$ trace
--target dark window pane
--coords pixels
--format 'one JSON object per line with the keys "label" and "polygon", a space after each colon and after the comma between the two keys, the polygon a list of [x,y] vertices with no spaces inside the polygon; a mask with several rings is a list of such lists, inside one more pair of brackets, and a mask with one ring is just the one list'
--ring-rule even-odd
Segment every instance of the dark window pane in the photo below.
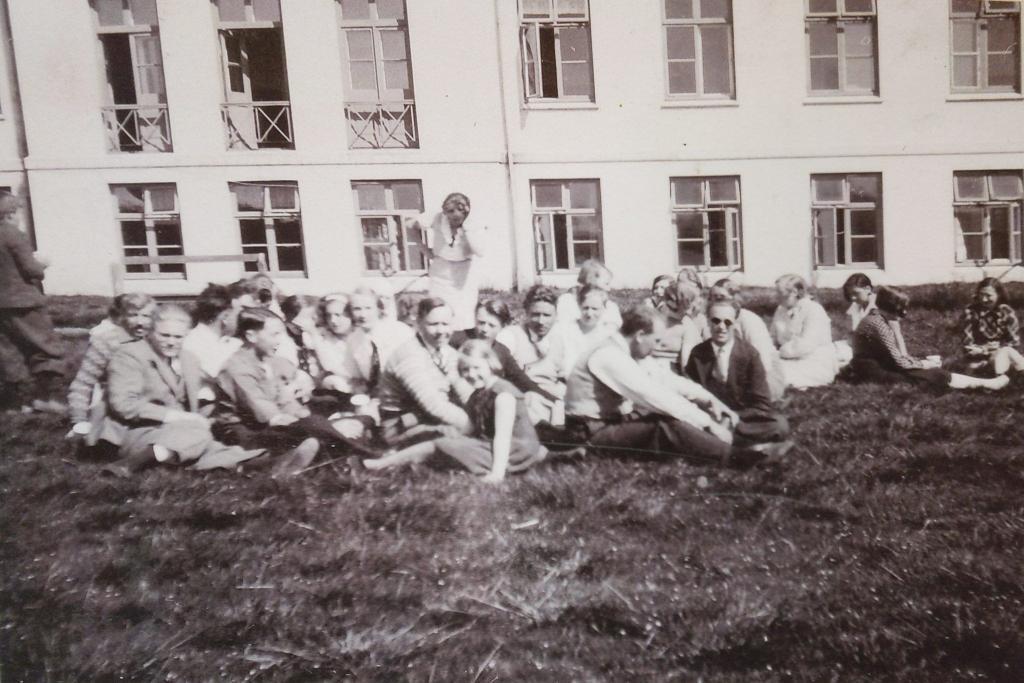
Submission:
{"label": "dark window pane", "polygon": [[828,21],[815,21],[808,24],[810,51],[810,56],[838,56],[838,49],[837,26],[834,22]]}
{"label": "dark window pane", "polygon": [[152,187],[150,190],[150,200],[153,212],[173,212],[175,209],[175,187]]}
{"label": "dark window pane", "polygon": [[112,189],[118,202],[118,209],[120,213],[138,213],[140,214],[144,212],[144,188],[136,186],[116,186]]}
{"label": "dark window pane", "polygon": [[378,18],[383,19],[387,19],[400,20],[405,19],[405,4],[404,0],[376,0]]}
{"label": "dark window pane", "polygon": [[666,18],[671,19],[684,19],[693,17],[693,0],[666,0],[665,5],[665,10]]}
{"label": "dark window pane", "polygon": [[301,244],[302,240],[301,229],[301,221],[293,219],[276,219],[274,222],[277,244]]}
{"label": "dark window pane", "polygon": [[596,243],[575,243],[573,246],[573,252],[574,262],[577,267],[585,261],[592,259],[599,259],[599,245]]}
{"label": "dark window pane", "polygon": [[379,183],[361,183],[353,185],[356,192],[358,208],[363,211],[381,211],[386,210],[386,202],[384,185]]}
{"label": "dark window pane", "polygon": [[242,184],[231,184],[231,190],[234,194],[236,198],[237,207],[239,211],[255,211],[262,212],[264,208],[263,193],[263,186],[259,185]]}
{"label": "dark window pane", "polygon": [[812,58],[810,66],[811,68],[811,89],[817,91],[833,91],[839,89],[839,63],[838,58]]}
{"label": "dark window pane", "polygon": [[709,179],[709,189],[710,201],[715,202],[734,202],[738,200],[737,179],[729,177],[713,177]]}
{"label": "dark window pane", "polygon": [[827,13],[835,13],[838,11],[837,0],[809,0],[809,9],[810,13],[818,14]]}
{"label": "dark window pane", "polygon": [[678,242],[678,264],[681,266],[697,266],[704,265],[704,254],[703,243],[698,241],[685,241],[683,242]]}
{"label": "dark window pane", "polygon": [[849,175],[850,195],[850,201],[857,203],[877,203],[879,196],[879,177],[875,175]]}
{"label": "dark window pane", "polygon": [[253,6],[255,21],[277,22],[281,22],[281,13],[279,0],[253,0]]}
{"label": "dark window pane", "polygon": [[873,10],[873,0],[844,0],[844,5],[846,13],[871,13]]}
{"label": "dark window pane", "polygon": [[666,28],[667,46],[668,60],[685,59],[694,59],[696,54],[695,49],[694,28],[686,26],[671,26]]}
{"label": "dark window pane", "polygon": [[156,5],[156,0],[130,0],[129,4],[131,11],[133,24],[138,25],[147,25],[156,26],[159,24]]}
{"label": "dark window pane", "polygon": [[988,198],[984,173],[956,173],[955,180],[956,198],[960,200],[984,200]]}
{"label": "dark window pane", "polygon": [[563,82],[563,91],[566,96],[583,97],[590,97],[593,91],[591,67],[589,63],[567,63],[562,66]]}
{"label": "dark window pane", "polygon": [[844,200],[843,183],[843,176],[818,175],[812,177],[812,182],[814,189],[814,201],[820,201],[836,202]]}
{"label": "dark window pane", "polygon": [[1020,199],[1024,194],[1024,185],[1022,185],[1022,177],[1020,173],[1008,172],[996,172],[991,174],[990,178],[993,198],[1002,199]]}
{"label": "dark window pane", "polygon": [[383,271],[392,267],[392,247],[388,245],[364,245],[364,256],[367,270]]}
{"label": "dark window pane", "polygon": [[590,181],[573,181],[569,183],[570,208],[589,208],[596,209],[598,205],[598,186],[596,182]]}
{"label": "dark window pane", "polygon": [[562,197],[561,195],[562,187],[561,183],[538,182],[534,184],[535,192],[535,202],[537,207],[552,208],[558,208],[562,207]]}
{"label": "dark window pane", "polygon": [[876,238],[854,238],[851,240],[852,260],[853,263],[873,263],[877,262]]}
{"label": "dark window pane", "polygon": [[991,257],[994,259],[1009,259],[1011,255],[1010,248],[1010,210],[1006,207],[994,207],[990,209],[991,249]]}
{"label": "dark window pane", "polygon": [[1017,70],[1019,59],[1015,54],[989,54],[988,59],[988,85],[994,87],[1000,87],[1013,88],[1018,84]]}
{"label": "dark window pane", "polygon": [[696,94],[696,70],[695,63],[691,62],[672,62],[668,64],[669,90],[670,94]]}
{"label": "dark window pane", "polygon": [[573,229],[573,238],[577,241],[596,241],[600,239],[601,227],[599,217],[592,215],[585,216],[572,216],[571,218]]}
{"label": "dark window pane", "polygon": [[141,221],[121,221],[122,237],[122,241],[125,246],[145,246],[147,243],[145,224]]}
{"label": "dark window pane", "polygon": [[703,240],[703,214],[699,212],[682,212],[675,215],[676,230],[678,239],[690,239]]}
{"label": "dark window pane", "polygon": [[300,245],[293,247],[278,247],[277,251],[278,257],[278,269],[281,271],[304,271],[304,262],[302,248]]}
{"label": "dark window pane", "polygon": [[116,26],[125,24],[122,5],[122,0],[95,0],[94,5],[98,18],[100,26]]}
{"label": "dark window pane", "polygon": [[877,227],[876,223],[877,215],[875,211],[856,211],[851,211],[851,234],[854,236],[875,236],[877,233]]}
{"label": "dark window pane", "polygon": [[588,0],[555,0],[555,6],[557,14],[560,18],[585,18]]}
{"label": "dark window pane", "polygon": [[674,196],[674,201],[676,205],[702,205],[702,200],[701,179],[697,178],[676,178],[671,181],[673,186]]}
{"label": "dark window pane", "polygon": [[225,22],[242,22],[246,21],[245,4],[244,0],[215,0],[218,8],[220,21]]}
{"label": "dark window pane", "polygon": [[731,71],[729,55],[729,28],[722,26],[703,27],[701,31],[702,41],[702,60],[704,72],[704,94],[731,94]]}
{"label": "dark window pane", "polygon": [[541,96],[547,98],[557,98],[559,94],[557,63],[555,49],[555,28],[550,26],[541,26],[538,30],[538,39],[540,47],[541,75]]}
{"label": "dark window pane", "polygon": [[729,241],[726,226],[726,213],[719,211],[708,212],[709,230],[709,241],[710,261],[709,266],[715,267],[728,266]]}
{"label": "dark window pane", "polygon": [[980,8],[981,0],[952,0],[952,11],[958,13],[977,13]]}
{"label": "dark window pane", "polygon": [[241,241],[243,245],[266,244],[266,236],[265,227],[263,221],[258,219],[239,220],[241,236]]}
{"label": "dark window pane", "polygon": [[[264,254],[264,260],[268,267],[270,264],[268,254],[269,253],[266,247],[243,247],[242,252],[244,254]],[[246,262],[244,268],[246,272],[257,272],[259,268],[257,262]]]}
{"label": "dark window pane", "polygon": [[363,240],[369,242],[390,242],[389,222],[387,218],[383,217],[361,218],[361,223]]}
{"label": "dark window pane", "polygon": [[182,236],[180,226],[177,222],[161,222],[156,223],[155,228],[156,244],[163,247],[168,246],[176,246],[180,247],[182,244]]}
{"label": "dark window pane", "polygon": [[368,0],[341,0],[342,16],[343,20],[360,20],[369,19],[369,5]]}
{"label": "dark window pane", "polygon": [[395,208],[401,210],[414,211],[423,212],[423,203],[421,185],[417,182],[394,182],[392,186]]}
{"label": "dark window pane", "polygon": [[296,208],[297,204],[296,190],[295,186],[277,184],[270,186],[269,192],[271,209],[280,210],[291,210]]}
{"label": "dark window pane", "polygon": [[730,4],[730,0],[700,0],[700,9],[701,17],[706,19],[710,18],[727,19],[729,16]]}
{"label": "dark window pane", "polygon": [[555,268],[560,269],[566,269],[570,267],[569,260],[569,241],[567,225],[567,218],[565,214],[557,214],[552,217],[553,222],[552,229],[554,245],[555,263]]}

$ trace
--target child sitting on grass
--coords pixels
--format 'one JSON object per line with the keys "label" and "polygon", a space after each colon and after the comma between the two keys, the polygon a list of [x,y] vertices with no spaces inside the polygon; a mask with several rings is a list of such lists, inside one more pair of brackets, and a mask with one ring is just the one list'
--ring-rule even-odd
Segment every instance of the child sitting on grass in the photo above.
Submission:
{"label": "child sitting on grass", "polygon": [[422,462],[436,454],[451,458],[488,483],[502,482],[508,472],[522,471],[545,458],[548,452],[540,443],[529,416],[522,392],[495,374],[500,370],[500,363],[489,342],[482,340],[469,340],[459,349],[458,368],[461,377],[475,389],[467,402],[466,409],[472,424],[471,436],[453,435],[414,445],[396,452],[391,452],[375,460],[364,460],[363,464],[369,469],[375,470]]}
{"label": "child sitting on grass", "polygon": [[936,355],[921,360],[908,354],[900,326],[900,319],[904,317],[909,307],[909,296],[897,289],[884,286],[877,288],[876,307],[860,323],[855,333],[853,347],[853,359],[850,365],[850,373],[854,380],[882,383],[908,382],[957,389],[983,388],[993,390],[1003,389],[1009,382],[1005,374],[992,379],[986,379],[951,373],[941,368],[941,359]]}
{"label": "child sitting on grass", "polygon": [[977,286],[973,303],[966,308],[962,317],[963,351],[968,367],[974,370],[990,369],[997,375],[1004,375],[1011,369],[1018,372],[1024,371],[1024,357],[1018,349],[1020,342],[1018,320],[1014,311],[1008,304],[1005,289],[996,278],[984,278]]}
{"label": "child sitting on grass", "polygon": [[[577,320],[581,313],[578,302],[578,295],[581,288],[587,286],[609,291],[613,275],[611,271],[597,259],[590,259],[583,262],[580,266],[577,282],[577,286],[564,293],[558,298],[556,307],[558,321],[564,323],[571,323]],[[621,312],[617,304],[609,298],[602,321],[617,330],[622,323]]]}

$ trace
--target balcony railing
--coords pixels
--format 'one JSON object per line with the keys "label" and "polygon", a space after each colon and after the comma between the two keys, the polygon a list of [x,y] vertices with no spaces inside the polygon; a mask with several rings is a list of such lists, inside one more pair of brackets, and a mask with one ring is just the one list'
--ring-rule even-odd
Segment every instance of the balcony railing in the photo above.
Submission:
{"label": "balcony railing", "polygon": [[294,149],[294,141],[289,101],[226,103],[221,106],[227,139],[227,150],[252,150],[268,148]]}
{"label": "balcony railing", "polygon": [[348,103],[345,108],[348,125],[349,148],[354,149],[417,148],[419,145],[414,100],[393,102]]}
{"label": "balcony railing", "polygon": [[104,106],[101,111],[110,151],[119,152],[172,152],[168,110],[166,103],[152,105],[116,105]]}

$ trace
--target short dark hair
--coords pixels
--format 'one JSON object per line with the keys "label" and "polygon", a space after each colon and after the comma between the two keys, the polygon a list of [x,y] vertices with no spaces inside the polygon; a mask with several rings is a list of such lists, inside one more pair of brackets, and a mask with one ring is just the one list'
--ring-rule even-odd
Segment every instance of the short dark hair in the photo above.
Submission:
{"label": "short dark hair", "polygon": [[577,291],[576,299],[579,304],[582,305],[582,303],[587,296],[593,293],[597,293],[604,297],[606,301],[609,299],[609,295],[608,291],[602,288],[591,285],[582,285]]}
{"label": "short dark hair", "polygon": [[200,293],[194,302],[191,313],[195,323],[209,324],[215,320],[221,313],[232,308],[232,300],[237,297],[232,297],[231,287],[217,284],[209,283]]}
{"label": "short dark hair", "polygon": [[879,310],[899,317],[903,317],[909,308],[910,298],[906,293],[893,287],[884,286],[880,286],[877,291],[876,296],[876,305]]}
{"label": "short dark hair", "polygon": [[488,298],[480,301],[475,309],[478,311],[482,309],[499,320],[502,327],[507,326],[512,320],[512,315],[511,311],[506,303],[500,299],[496,298]]}
{"label": "short dark hair", "polygon": [[863,273],[858,272],[849,276],[842,287],[844,298],[849,301],[852,300],[852,290],[855,288],[860,288],[873,289],[873,284],[869,277]]}
{"label": "short dark hair", "polygon": [[281,310],[284,315],[287,322],[290,322],[301,313],[304,308],[313,308],[317,306],[318,302],[318,298],[307,295],[288,295],[281,303]]}
{"label": "short dark hair", "polygon": [[227,286],[230,295],[232,299],[236,299],[249,294],[255,298],[258,294],[259,288],[251,279],[246,278],[231,283]]}
{"label": "short dark hair", "polygon": [[996,306],[1007,303],[1007,295],[1005,287],[998,279],[991,277],[986,277],[979,282],[975,290],[975,295],[985,288],[991,288],[995,290],[997,297]]}
{"label": "short dark hair", "polygon": [[282,320],[279,316],[268,308],[262,307],[244,307],[239,313],[236,328],[235,336],[245,341],[245,336],[248,331],[259,331],[263,329],[267,321],[273,319]]}
{"label": "short dark hair", "polygon": [[427,296],[418,303],[417,308],[417,319],[421,321],[427,317],[433,310],[444,307],[452,308],[445,299],[434,296]]}
{"label": "short dark hair", "polygon": [[553,306],[557,306],[558,294],[554,288],[541,284],[535,284],[527,292],[524,299],[524,309],[527,309],[535,303],[541,302],[549,304]]}
{"label": "short dark hair", "polygon": [[659,311],[647,306],[632,306],[622,313],[622,322],[620,331],[623,336],[632,336],[638,332],[649,333],[653,331],[656,321],[660,320],[664,321],[664,317]]}

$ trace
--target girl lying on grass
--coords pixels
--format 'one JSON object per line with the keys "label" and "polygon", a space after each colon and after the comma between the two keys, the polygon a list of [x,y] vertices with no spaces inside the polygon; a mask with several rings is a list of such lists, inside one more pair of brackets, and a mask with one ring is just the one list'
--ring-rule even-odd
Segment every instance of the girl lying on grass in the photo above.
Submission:
{"label": "girl lying on grass", "polygon": [[466,409],[472,423],[471,436],[455,435],[413,445],[395,452],[390,452],[378,459],[362,461],[368,469],[375,470],[422,462],[435,454],[449,457],[489,483],[502,482],[507,472],[521,471],[544,459],[548,451],[540,444],[524,402],[524,395],[507,381],[499,378],[500,363],[489,342],[484,340],[468,340],[459,350],[458,368],[461,377],[475,389],[467,402]]}
{"label": "girl lying on grass", "polygon": [[897,289],[884,286],[877,289],[876,308],[869,312],[859,324],[855,334],[853,348],[854,354],[849,370],[854,380],[883,383],[908,382],[957,389],[981,388],[996,390],[1004,388],[1008,383],[1008,378],[1004,375],[991,379],[978,378],[949,372],[941,368],[941,359],[936,355],[921,360],[908,354],[900,326],[900,319],[904,317],[909,307],[909,296]]}
{"label": "girl lying on grass", "polygon": [[1007,296],[1003,286],[996,278],[984,278],[978,285],[975,292],[975,301],[965,309],[962,319],[963,351],[968,367],[974,370],[989,368],[997,375],[1004,375],[1011,369],[1020,372],[1024,371],[1024,358],[1018,348],[1020,341],[1018,320],[1014,311],[1007,303]]}

